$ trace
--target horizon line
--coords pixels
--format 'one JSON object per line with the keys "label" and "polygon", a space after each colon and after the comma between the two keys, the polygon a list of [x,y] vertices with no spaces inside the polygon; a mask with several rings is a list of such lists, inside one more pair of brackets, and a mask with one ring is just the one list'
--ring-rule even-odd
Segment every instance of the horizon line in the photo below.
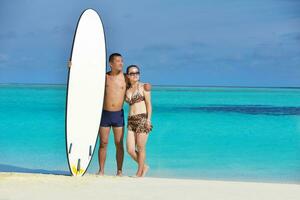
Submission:
{"label": "horizon line", "polygon": [[[152,86],[159,87],[209,87],[226,88],[277,88],[292,89],[296,89],[300,88],[300,86],[236,86],[232,85],[228,86],[216,85],[179,85],[173,84],[175,85],[167,84],[163,85],[159,84],[152,84]],[[0,85],[50,85],[65,86],[68,84],[66,83],[0,83]]]}

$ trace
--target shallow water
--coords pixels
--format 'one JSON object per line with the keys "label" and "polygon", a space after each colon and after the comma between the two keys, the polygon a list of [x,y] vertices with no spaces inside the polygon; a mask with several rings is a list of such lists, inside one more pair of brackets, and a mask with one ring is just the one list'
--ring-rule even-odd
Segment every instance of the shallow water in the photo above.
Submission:
{"label": "shallow water", "polygon": [[[157,177],[190,178],[233,180],[289,182],[300,182],[300,89],[264,88],[232,88],[210,87],[168,87],[154,86],[152,92],[153,114],[153,130],[150,134],[147,146],[147,161],[151,168],[148,175]],[[66,85],[6,85],[2,84],[0,88],[0,171],[23,171],[67,173],[68,169],[65,148],[65,105]],[[107,174],[114,174],[116,169],[115,152],[112,132],[111,131],[106,167]],[[124,169],[124,175],[134,175],[137,166],[125,152]],[[98,165],[97,151],[95,151],[88,173],[93,173],[97,171]],[[128,105],[124,104],[125,117],[127,117]]]}

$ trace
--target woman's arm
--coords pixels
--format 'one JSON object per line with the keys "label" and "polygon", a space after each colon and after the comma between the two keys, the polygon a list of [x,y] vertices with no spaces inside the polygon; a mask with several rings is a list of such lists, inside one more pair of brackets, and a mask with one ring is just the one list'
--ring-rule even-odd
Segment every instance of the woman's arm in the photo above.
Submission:
{"label": "woman's arm", "polygon": [[145,99],[146,109],[148,114],[147,117],[147,121],[148,119],[151,123],[152,111],[151,96],[151,84],[149,83],[145,83],[144,86],[144,93]]}

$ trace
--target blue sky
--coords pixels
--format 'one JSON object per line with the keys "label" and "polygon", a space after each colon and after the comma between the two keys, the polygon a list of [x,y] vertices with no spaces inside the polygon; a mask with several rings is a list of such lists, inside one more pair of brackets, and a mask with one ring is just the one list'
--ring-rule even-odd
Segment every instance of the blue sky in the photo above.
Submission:
{"label": "blue sky", "polygon": [[120,52],[124,57],[125,67],[131,64],[137,64],[141,67],[142,81],[150,82],[156,85],[186,85],[251,86],[300,87],[300,0],[231,0],[215,1],[187,0],[183,1],[167,0],[114,0],[110,1],[90,0],[53,0],[49,1],[33,0],[0,0],[0,83],[44,83],[65,84],[67,79],[67,69],[66,64],[69,57],[75,28],[78,18],[83,10],[89,7],[96,9],[101,15],[104,23],[109,54],[113,52]]}

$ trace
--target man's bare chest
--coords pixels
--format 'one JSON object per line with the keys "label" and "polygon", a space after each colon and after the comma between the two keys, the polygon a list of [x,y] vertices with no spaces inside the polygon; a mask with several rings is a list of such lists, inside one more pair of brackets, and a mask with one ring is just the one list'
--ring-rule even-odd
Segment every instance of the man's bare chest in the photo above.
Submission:
{"label": "man's bare chest", "polygon": [[115,78],[117,77],[112,78],[108,76],[107,75],[106,82],[106,90],[110,90],[109,91],[113,90],[112,92],[120,90],[125,91],[126,87],[126,83],[124,77],[123,78],[119,77]]}

